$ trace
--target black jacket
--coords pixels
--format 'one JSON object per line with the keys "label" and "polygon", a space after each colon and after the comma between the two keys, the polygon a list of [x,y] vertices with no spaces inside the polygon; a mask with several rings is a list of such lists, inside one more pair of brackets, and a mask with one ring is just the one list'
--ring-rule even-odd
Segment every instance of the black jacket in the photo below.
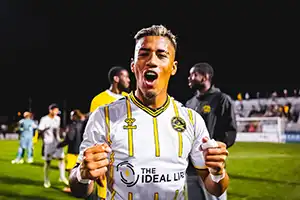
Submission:
{"label": "black jacket", "polygon": [[79,154],[79,148],[81,143],[83,139],[83,134],[86,123],[86,120],[83,121],[79,120],[78,121],[74,121],[70,124],[69,129],[69,130],[66,135],[66,136],[63,141],[59,143],[57,147],[60,148],[65,146],[68,145],[68,153],[71,154]]}
{"label": "black jacket", "polygon": [[196,93],[196,95],[186,102],[186,107],[190,108],[194,110],[200,114],[204,120],[211,137],[212,138],[218,141],[224,142],[227,146],[227,148],[231,146],[235,143],[236,135],[236,123],[233,103],[230,97],[226,94],[221,92],[219,89],[212,86],[208,91],[202,94]]}

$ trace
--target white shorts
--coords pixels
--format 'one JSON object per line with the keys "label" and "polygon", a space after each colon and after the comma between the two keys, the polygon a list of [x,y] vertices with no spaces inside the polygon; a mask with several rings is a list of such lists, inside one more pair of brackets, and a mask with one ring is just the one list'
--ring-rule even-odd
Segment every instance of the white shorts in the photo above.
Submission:
{"label": "white shorts", "polygon": [[44,146],[44,154],[45,160],[50,161],[48,160],[57,159],[63,159],[65,155],[64,153],[64,149],[62,148],[58,148],[56,147],[58,143],[56,142],[52,142],[54,143],[46,144]]}

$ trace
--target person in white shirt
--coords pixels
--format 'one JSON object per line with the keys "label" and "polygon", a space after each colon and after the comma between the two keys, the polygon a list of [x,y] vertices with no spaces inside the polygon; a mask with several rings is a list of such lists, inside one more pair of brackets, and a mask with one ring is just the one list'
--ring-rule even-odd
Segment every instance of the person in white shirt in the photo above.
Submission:
{"label": "person in white shirt", "polygon": [[57,148],[57,146],[61,139],[59,134],[60,130],[60,117],[57,115],[60,113],[59,108],[57,104],[51,104],[49,107],[49,114],[41,118],[38,128],[41,133],[43,138],[44,148],[44,155],[45,159],[44,166],[44,187],[47,188],[51,187],[51,184],[49,178],[49,173],[51,161],[53,159],[58,159],[59,161],[58,168],[59,166],[60,176],[59,181],[64,183],[68,186],[68,181],[65,175],[65,170],[64,153],[63,148]]}
{"label": "person in white shirt", "polygon": [[85,130],[79,156],[78,163],[73,169],[69,178],[72,194],[77,197],[86,197],[92,193],[95,181],[100,184],[106,173],[108,182],[107,199],[119,200],[124,199],[141,199],[145,200],[172,199],[182,200],[186,198],[186,171],[188,164],[188,157],[191,156],[193,163],[207,190],[218,197],[228,188],[229,178],[224,168],[228,152],[224,143],[210,140],[208,132],[202,117],[194,111],[185,107],[168,95],[167,90],[170,77],[176,74],[177,68],[177,61],[175,61],[175,55],[177,44],[175,36],[162,25],[154,25],[138,32],[135,37],[136,45],[131,67],[136,79],[136,90],[127,97],[122,98],[110,104],[99,107],[91,114]]}

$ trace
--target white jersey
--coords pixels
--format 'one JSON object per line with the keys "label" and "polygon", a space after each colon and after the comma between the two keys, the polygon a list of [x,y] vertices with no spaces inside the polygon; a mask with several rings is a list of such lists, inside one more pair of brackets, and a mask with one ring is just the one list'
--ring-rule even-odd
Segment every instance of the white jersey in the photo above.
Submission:
{"label": "white jersey", "polygon": [[60,117],[58,116],[54,116],[56,117],[52,118],[47,115],[43,117],[42,117],[39,124],[38,129],[42,131],[46,129],[47,129],[43,134],[43,139],[45,144],[49,144],[57,141],[57,138],[59,134],[60,128]]}
{"label": "white jersey", "polygon": [[107,199],[123,200],[140,199],[145,200],[172,199],[181,200],[185,198],[186,192],[185,186],[186,172],[189,154],[195,167],[201,169],[206,168],[202,152],[199,151],[199,147],[202,143],[202,137],[209,137],[204,121],[200,115],[194,111],[185,107],[180,103],[168,96],[168,100],[161,108],[154,110],[145,106],[130,92],[130,95],[105,106],[99,107],[96,111],[92,113],[87,124],[80,149],[79,162],[81,162],[83,152],[86,148],[98,143],[108,143],[112,150],[109,157],[110,163],[107,176],[108,180],[108,190]]}

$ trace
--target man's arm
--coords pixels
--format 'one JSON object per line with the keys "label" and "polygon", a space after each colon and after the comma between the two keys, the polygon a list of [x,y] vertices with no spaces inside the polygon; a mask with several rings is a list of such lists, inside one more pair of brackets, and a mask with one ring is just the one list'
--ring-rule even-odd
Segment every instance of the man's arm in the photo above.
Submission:
{"label": "man's arm", "polygon": [[209,171],[208,170],[196,169],[198,176],[200,176],[205,185],[206,188],[208,192],[215,196],[219,197],[220,196],[225,192],[229,184],[229,177],[227,173],[225,173],[225,177],[217,183],[212,180],[211,175],[209,175]]}
{"label": "man's arm", "polygon": [[111,151],[110,147],[105,143],[100,145],[99,144],[88,148],[84,151],[84,158],[82,163],[76,165],[72,170],[69,179],[70,186],[72,195],[78,198],[85,198],[91,195],[93,191],[94,187],[94,181],[101,185],[101,181],[104,177],[107,171],[107,167],[109,163],[108,158],[107,160],[108,155]]}
{"label": "man's arm", "polygon": [[76,126],[73,124],[72,123],[68,130],[66,136],[63,140],[64,141],[59,142],[59,145],[58,143],[57,148],[61,148],[69,144],[73,141],[76,134]]}
{"label": "man's arm", "polygon": [[38,130],[40,135],[41,135],[42,138],[44,138],[44,132],[48,130],[49,129],[50,129],[49,125],[47,128],[46,125],[44,118],[42,117],[38,126]]}
{"label": "man's arm", "polygon": [[208,192],[215,196],[219,196],[223,194],[226,190],[228,186],[229,181],[229,177],[224,168],[226,159],[229,152],[226,149],[226,144],[219,142],[214,142],[214,149],[206,145],[207,147],[203,149],[203,144],[209,140],[209,135],[204,121],[200,115],[194,111],[193,111],[195,137],[196,136],[193,144],[191,153],[190,154],[192,163],[197,170],[197,173],[201,178]]}
{"label": "man's arm", "polygon": [[62,137],[61,139],[61,126],[60,128],[61,124],[61,120],[59,116],[56,116],[58,122],[57,126],[54,130],[53,132],[54,136],[55,137],[57,141],[61,141]]}
{"label": "man's arm", "polygon": [[62,141],[57,144],[57,148],[62,148],[69,144],[70,142],[70,140],[68,138],[68,134],[69,134],[71,133],[67,133],[66,137],[62,140],[64,141]]}
{"label": "man's arm", "polygon": [[89,196],[92,192],[94,188],[94,183],[95,179],[98,183],[100,177],[104,177],[107,170],[108,160],[108,154],[110,151],[110,149],[106,143],[105,134],[105,121],[102,119],[105,119],[103,112],[103,109],[99,109],[92,113],[88,120],[85,131],[83,135],[83,140],[80,146],[80,152],[78,160],[78,164],[72,170],[69,179],[70,186],[72,194],[76,197],[80,198],[84,198]]}
{"label": "man's arm", "polygon": [[22,119],[18,121],[17,124],[17,129],[16,127],[17,131],[22,132],[23,130],[22,124],[23,124],[24,119]]}
{"label": "man's arm", "polygon": [[71,191],[73,196],[74,196],[78,198],[86,198],[93,192],[94,186],[94,181],[90,181],[90,183],[81,183],[78,181],[77,174],[78,169],[79,171],[80,163],[77,163],[75,167],[71,170],[69,180]]}
{"label": "man's arm", "polygon": [[34,122],[36,121],[32,121],[32,125],[31,125],[33,129],[37,129],[38,127],[38,125]]}
{"label": "man's arm", "polygon": [[221,123],[220,132],[224,132],[225,136],[224,135],[224,140],[222,140],[227,146],[228,149],[230,147],[235,143],[237,131],[237,127],[235,114],[234,107],[233,103],[231,99],[228,95],[224,94],[223,93],[221,100],[221,108],[222,106],[221,115]]}
{"label": "man's arm", "polygon": [[[228,151],[226,150],[226,146],[224,143],[220,142],[215,142],[215,146],[211,148],[210,147],[206,149],[202,150],[200,147],[200,151],[204,151],[203,152],[205,163],[208,168],[208,169],[197,170],[197,173],[201,178],[208,192],[218,197],[222,195],[226,190],[228,188],[229,182],[229,177],[224,167],[225,167],[225,161],[228,155]],[[203,138],[204,143],[208,141],[208,138]]]}

